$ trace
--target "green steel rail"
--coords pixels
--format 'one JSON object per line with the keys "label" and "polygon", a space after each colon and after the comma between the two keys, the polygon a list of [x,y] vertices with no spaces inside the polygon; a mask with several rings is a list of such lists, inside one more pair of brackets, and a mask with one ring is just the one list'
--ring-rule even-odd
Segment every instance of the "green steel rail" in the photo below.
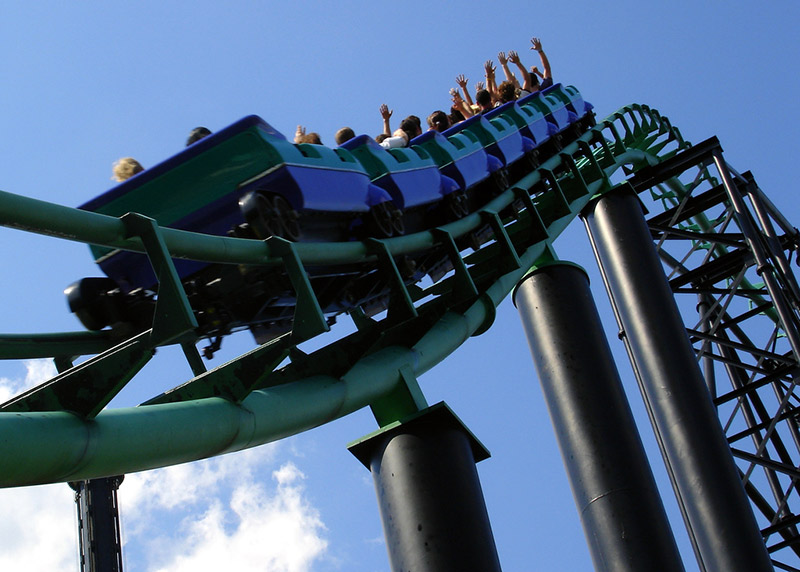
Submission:
{"label": "green steel rail", "polygon": [[[553,258],[552,244],[591,199],[613,188],[612,176],[618,171],[656,164],[691,146],[664,116],[646,106],[633,104],[608,117],[470,216],[429,231],[390,239],[343,243],[292,243],[278,239],[260,241],[204,235],[160,227],[142,215],[111,217],[0,192],[0,225],[80,242],[147,253],[157,271],[160,287],[153,329],[121,341],[110,331],[0,336],[0,359],[54,357],[61,374],[4,404],[0,412],[0,486],[6,487],[94,478],[167,466],[249,448],[296,434],[369,406],[383,427],[427,405],[416,379],[456,350],[465,340],[490,328],[497,307],[530,268]],[[195,348],[194,318],[170,259],[181,258],[228,264],[283,265],[297,293],[294,331],[210,371],[206,371]],[[296,346],[328,329],[303,267],[372,261],[393,287],[387,313],[380,321],[353,312],[358,331],[306,356]],[[159,346],[181,343],[196,377],[135,408],[105,409],[109,401],[137,374]],[[394,261],[396,256],[439,248],[448,254],[454,270],[445,278],[425,288],[405,285]],[[467,256],[455,244],[468,233],[491,231],[492,239]],[[94,356],[73,366],[74,356]],[[276,370],[288,355],[291,363]]]}

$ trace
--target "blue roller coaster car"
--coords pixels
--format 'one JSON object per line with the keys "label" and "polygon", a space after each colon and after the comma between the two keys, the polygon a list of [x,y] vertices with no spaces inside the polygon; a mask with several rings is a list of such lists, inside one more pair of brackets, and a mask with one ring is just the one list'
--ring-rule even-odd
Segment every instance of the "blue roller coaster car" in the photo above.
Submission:
{"label": "blue roller coaster car", "polygon": [[[555,151],[552,138],[577,134],[594,123],[591,107],[575,88],[557,85],[544,93],[536,93],[487,114],[466,120],[442,134],[430,132],[411,140],[409,148],[385,150],[365,134],[337,148],[293,143],[258,116],[249,116],[193,144],[159,164],[136,175],[78,208],[117,217],[133,211],[151,217],[161,226],[202,233],[262,240],[275,235],[291,241],[335,242],[390,237],[429,229],[469,214],[507,185],[509,173],[523,174],[539,163],[524,160]],[[175,259],[175,266],[199,323],[199,336],[218,338],[238,328],[250,328],[260,343],[291,329],[296,295],[286,271],[272,267],[226,265]],[[70,308],[90,330],[124,322],[142,330],[150,327],[158,285],[146,255],[92,245],[91,252],[107,278],[86,278],[66,288]],[[358,306],[372,314],[386,307],[389,289],[387,279],[375,272],[374,261],[306,270],[323,312],[331,318]],[[403,279],[413,283],[427,273],[441,275],[441,252],[421,253],[401,262]]]}

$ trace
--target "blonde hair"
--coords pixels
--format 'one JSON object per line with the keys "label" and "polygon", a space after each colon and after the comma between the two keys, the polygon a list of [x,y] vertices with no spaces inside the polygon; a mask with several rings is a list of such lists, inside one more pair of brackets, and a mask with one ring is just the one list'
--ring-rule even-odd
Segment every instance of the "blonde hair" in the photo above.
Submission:
{"label": "blonde hair", "polygon": [[113,164],[112,169],[113,174],[112,179],[121,182],[144,170],[144,169],[140,163],[131,157],[126,157],[118,160]]}

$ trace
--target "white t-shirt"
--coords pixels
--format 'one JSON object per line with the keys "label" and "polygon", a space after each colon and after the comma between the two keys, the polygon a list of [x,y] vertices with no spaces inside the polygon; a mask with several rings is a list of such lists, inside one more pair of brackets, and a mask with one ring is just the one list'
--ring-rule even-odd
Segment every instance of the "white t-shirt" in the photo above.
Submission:
{"label": "white t-shirt", "polygon": [[407,147],[408,143],[406,138],[401,136],[395,136],[384,139],[380,144],[383,148],[387,149]]}

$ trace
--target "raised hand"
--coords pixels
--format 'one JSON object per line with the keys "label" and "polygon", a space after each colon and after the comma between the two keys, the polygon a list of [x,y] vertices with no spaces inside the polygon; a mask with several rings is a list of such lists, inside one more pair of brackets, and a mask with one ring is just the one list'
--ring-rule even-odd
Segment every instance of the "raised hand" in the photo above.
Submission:
{"label": "raised hand", "polygon": [[512,50],[513,51],[509,51],[508,56],[508,61],[509,61],[514,64],[519,64],[520,60],[519,56],[517,52]]}
{"label": "raised hand", "polygon": [[475,86],[475,88],[476,92],[485,89],[485,85],[484,82],[480,81],[478,81]]}
{"label": "raised hand", "polygon": [[498,60],[501,66],[502,66],[506,65],[507,61],[506,54],[502,51],[498,53]]}
{"label": "raised hand", "polygon": [[455,79],[456,83],[463,89],[466,89],[466,87],[468,80],[464,75],[465,74],[459,74]]}
{"label": "raised hand", "polygon": [[389,120],[393,113],[393,110],[389,110],[388,106],[386,104],[382,104],[380,107],[380,113],[383,119],[385,120]]}
{"label": "raised hand", "polygon": [[541,52],[542,50],[542,46],[541,42],[538,37],[535,37],[531,38],[532,49]]}
{"label": "raised hand", "polygon": [[496,68],[495,67],[492,60],[487,60],[484,65],[485,72],[487,77],[494,76]]}

